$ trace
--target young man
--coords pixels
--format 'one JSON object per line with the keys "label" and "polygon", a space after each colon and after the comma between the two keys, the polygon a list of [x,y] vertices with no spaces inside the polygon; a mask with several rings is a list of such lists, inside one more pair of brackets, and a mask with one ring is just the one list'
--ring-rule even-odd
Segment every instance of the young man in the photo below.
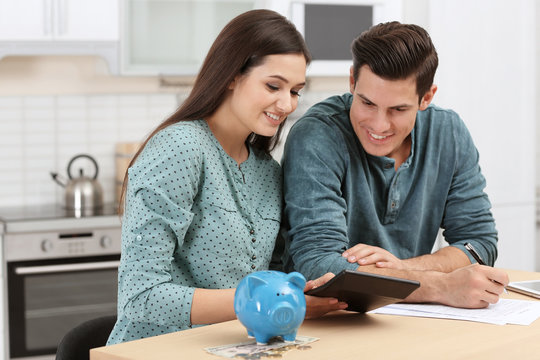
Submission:
{"label": "young man", "polygon": [[[327,272],[337,273],[346,268],[418,280],[422,286],[406,299],[413,302],[436,302],[452,306],[476,308],[497,302],[508,280],[506,272],[477,264],[464,247],[467,242],[474,246],[485,263],[493,265],[497,255],[497,235],[488,197],[484,192],[485,182],[478,163],[478,153],[463,122],[455,112],[430,105],[437,90],[433,80],[438,63],[437,53],[427,32],[419,26],[394,22],[377,25],[362,34],[352,43],[353,63],[350,75],[350,93],[332,97],[312,107],[293,127],[288,136],[283,159],[285,199],[286,269],[299,271],[313,280]],[[431,254],[440,227],[449,246]]]}

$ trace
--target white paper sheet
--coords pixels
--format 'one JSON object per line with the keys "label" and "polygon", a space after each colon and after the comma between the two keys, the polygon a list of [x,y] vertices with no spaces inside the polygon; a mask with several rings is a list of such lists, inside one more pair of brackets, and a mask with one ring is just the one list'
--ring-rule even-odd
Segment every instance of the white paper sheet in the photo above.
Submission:
{"label": "white paper sheet", "polygon": [[506,324],[529,325],[540,317],[540,301],[517,300],[511,299],[500,299],[498,303],[494,304],[490,304],[487,308],[479,309],[466,309],[434,304],[407,304],[401,303],[388,305],[371,311],[368,313],[424,317],[441,318],[472,321],[503,325]]}

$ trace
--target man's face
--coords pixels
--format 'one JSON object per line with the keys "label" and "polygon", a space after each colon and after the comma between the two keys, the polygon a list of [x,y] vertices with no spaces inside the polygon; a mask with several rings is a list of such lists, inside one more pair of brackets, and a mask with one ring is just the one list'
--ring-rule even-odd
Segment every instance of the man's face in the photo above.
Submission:
{"label": "man's face", "polygon": [[352,126],[364,149],[368,153],[375,156],[385,156],[396,160],[396,170],[406,159],[410,153],[411,141],[409,136],[414,126],[418,110],[425,110],[431,101],[436,90],[435,84],[422,98],[419,105],[416,89],[416,79],[414,75],[402,80],[386,80],[374,74],[368,66],[364,65],[360,68],[356,84],[355,85],[351,67],[350,90],[353,95],[353,100],[350,111],[350,118]]}

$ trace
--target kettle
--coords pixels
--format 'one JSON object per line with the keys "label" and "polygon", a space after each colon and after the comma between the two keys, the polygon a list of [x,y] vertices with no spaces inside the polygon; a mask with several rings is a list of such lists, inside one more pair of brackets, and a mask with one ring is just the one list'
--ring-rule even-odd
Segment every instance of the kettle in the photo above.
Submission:
{"label": "kettle", "polygon": [[[60,179],[58,173],[51,172],[52,179],[61,186],[65,188],[65,207],[69,214],[76,217],[96,215],[101,214],[103,207],[103,191],[101,186],[97,180],[98,170],[98,166],[96,161],[92,156],[85,154],[80,154],[73,157],[69,162],[67,168],[68,181],[63,183]],[[79,169],[79,176],[75,178],[72,174],[71,168],[75,160],[80,158],[87,158],[93,163],[95,170],[94,175],[91,177],[85,175],[82,168]]]}

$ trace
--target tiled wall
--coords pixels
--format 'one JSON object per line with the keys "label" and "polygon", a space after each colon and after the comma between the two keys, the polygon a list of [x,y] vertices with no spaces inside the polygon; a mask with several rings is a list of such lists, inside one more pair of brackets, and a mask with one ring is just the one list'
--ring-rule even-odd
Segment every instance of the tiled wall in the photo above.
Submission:
{"label": "tiled wall", "polygon": [[[86,153],[95,158],[99,166],[98,180],[104,189],[104,202],[111,202],[115,200],[114,189],[115,167],[115,144],[119,142],[138,142],[162,120],[177,108],[177,94],[116,95],[47,96],[14,96],[0,97],[0,206],[14,206],[57,203],[63,202],[63,188],[53,182],[49,172],[54,171],[66,176],[66,168],[69,161],[75,154]],[[74,176],[78,175],[78,167],[84,167],[88,176],[93,170],[91,163],[85,159],[75,161],[72,171]]]}
{"label": "tiled wall", "polygon": [[[70,159],[77,154],[86,153],[94,157],[98,163],[99,169],[98,180],[103,188],[105,202],[115,202],[115,145],[119,142],[139,142],[178,106],[178,94],[144,94],[140,95],[124,94],[101,95],[13,96],[0,96],[0,206],[30,206],[40,204],[63,203],[64,190],[52,180],[50,172],[57,172],[63,176],[67,176],[66,168]],[[283,135],[283,140],[290,126],[312,104],[332,94],[315,91],[303,95],[295,113],[291,116]],[[77,176],[79,167],[83,167],[86,175],[94,174],[92,164],[85,159],[79,159],[73,164],[72,175]],[[273,153],[276,159],[281,159],[283,141]]]}

